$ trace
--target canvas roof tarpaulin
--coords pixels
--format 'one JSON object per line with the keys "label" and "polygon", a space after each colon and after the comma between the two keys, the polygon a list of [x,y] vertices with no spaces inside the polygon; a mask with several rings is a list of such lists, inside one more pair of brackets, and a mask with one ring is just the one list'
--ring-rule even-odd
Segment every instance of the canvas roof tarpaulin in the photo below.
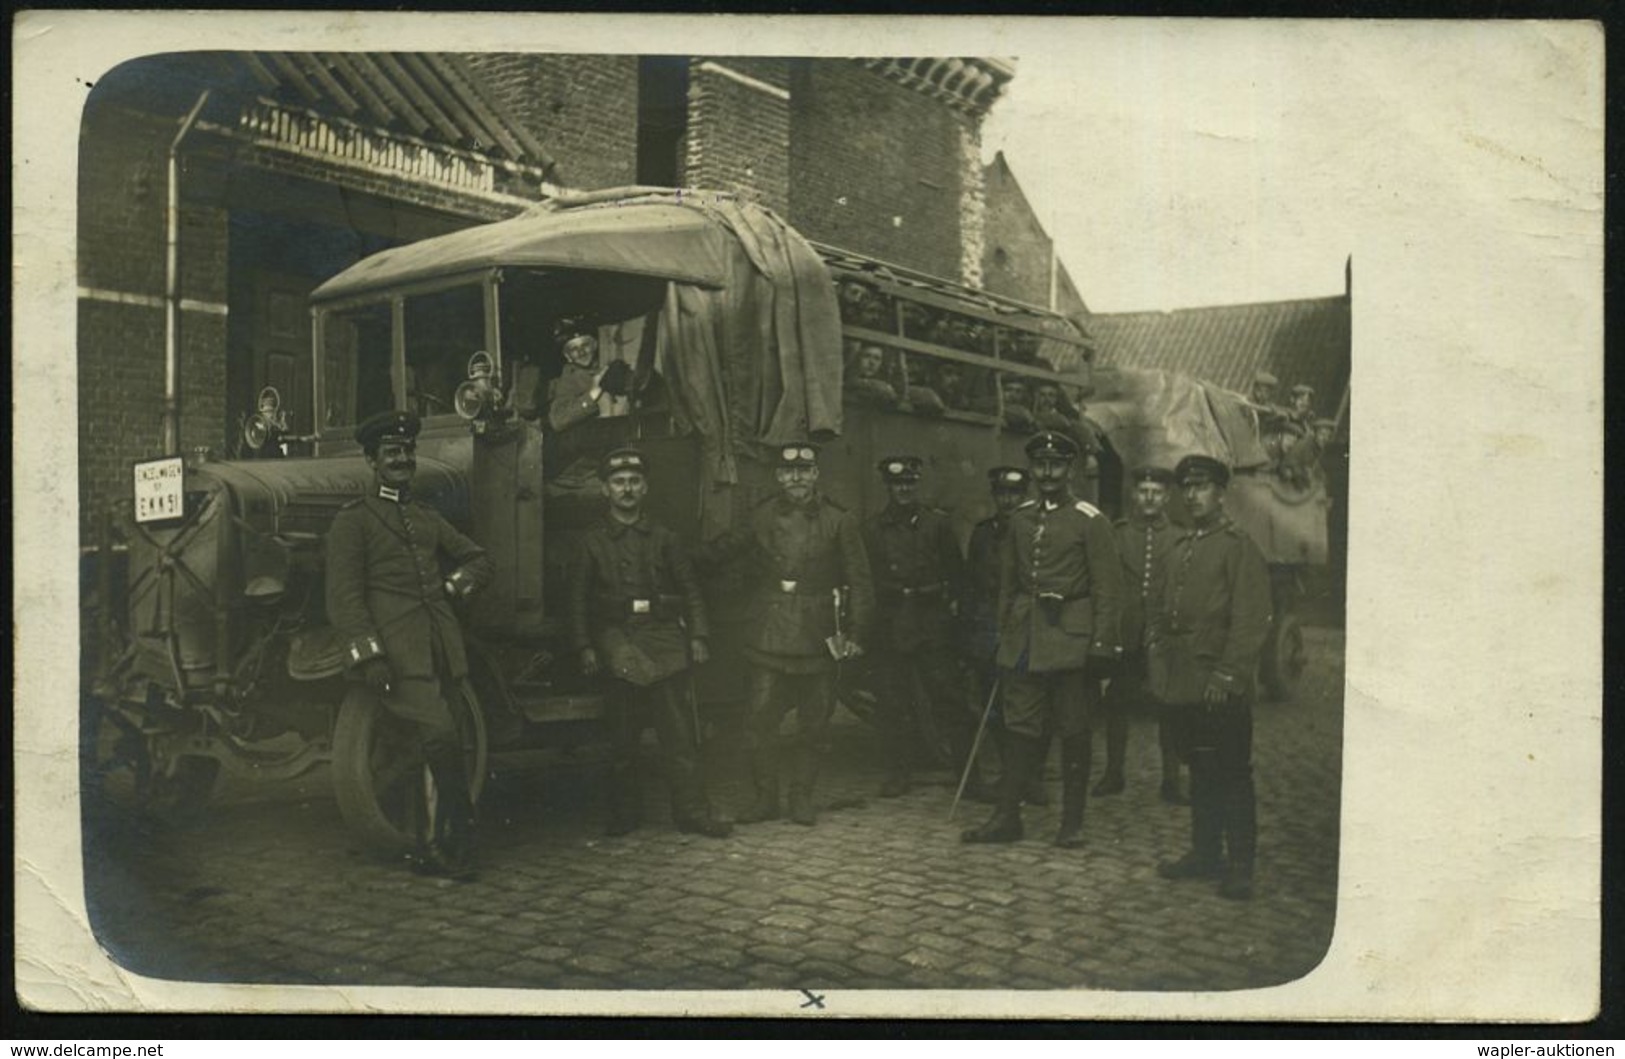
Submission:
{"label": "canvas roof tarpaulin", "polygon": [[1099,427],[1126,468],[1152,464],[1173,468],[1185,455],[1199,454],[1218,458],[1235,471],[1225,504],[1230,515],[1247,530],[1271,563],[1322,563],[1326,561],[1326,507],[1330,501],[1320,477],[1306,487],[1295,485],[1276,474],[1273,460],[1263,446],[1254,412],[1242,396],[1183,376],[1157,370],[1108,367],[1095,372],[1096,392],[1087,404],[1087,416]]}
{"label": "canvas roof tarpaulin", "polygon": [[735,456],[753,444],[832,436],[841,432],[841,330],[835,291],[823,263],[807,242],[771,211],[720,196],[684,194],[682,207],[708,219],[729,237],[722,282],[714,286],[673,282],[659,320],[655,365],[668,382],[678,419],[702,436],[707,476],[712,483],[731,484],[738,480]]}
{"label": "canvas roof tarpaulin", "polygon": [[318,287],[311,297],[318,302],[335,300],[421,281],[503,267],[578,269],[639,275],[716,288],[727,281],[731,254],[729,234],[704,213],[667,201],[645,201],[563,210],[538,207],[508,220],[481,225],[372,254]]}

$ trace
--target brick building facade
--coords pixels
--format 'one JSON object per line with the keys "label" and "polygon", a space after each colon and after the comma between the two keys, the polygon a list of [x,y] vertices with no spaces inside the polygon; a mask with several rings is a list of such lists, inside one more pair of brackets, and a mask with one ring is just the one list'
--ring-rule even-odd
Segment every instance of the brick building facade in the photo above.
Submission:
{"label": "brick building facade", "polygon": [[715,188],[740,194],[778,211],[809,238],[950,279],[978,285],[988,259],[979,124],[1012,75],[1008,66],[983,59],[809,59],[669,56],[192,53],[141,58],[108,73],[90,96],[81,130],[79,262],[80,482],[82,529],[126,492],[130,463],[164,451],[169,155],[189,111],[198,103],[196,119],[176,149],[178,200],[177,365],[180,451],[230,455],[260,387],[274,385],[287,396],[294,433],[310,429],[308,293],[321,281],[379,249],[513,214],[550,194],[640,183]]}

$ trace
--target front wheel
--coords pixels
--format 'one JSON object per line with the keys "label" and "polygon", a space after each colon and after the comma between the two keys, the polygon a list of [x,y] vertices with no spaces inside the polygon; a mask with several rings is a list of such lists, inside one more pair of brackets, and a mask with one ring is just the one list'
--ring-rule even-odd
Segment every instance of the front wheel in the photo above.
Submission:
{"label": "front wheel", "polygon": [[1282,700],[1290,698],[1305,667],[1305,651],[1302,626],[1296,614],[1288,613],[1278,617],[1265,650],[1261,675],[1265,692],[1271,699]]}
{"label": "front wheel", "polygon": [[[341,705],[333,733],[332,770],[336,800],[347,826],[368,845],[384,853],[402,853],[413,849],[414,837],[408,819],[408,790],[422,764],[421,750],[413,726],[389,713],[369,690],[359,687],[350,689]],[[466,714],[459,726],[464,733],[465,765],[469,779],[471,801],[477,803],[483,789],[488,763],[488,740],[483,715],[477,705],[465,705]]]}

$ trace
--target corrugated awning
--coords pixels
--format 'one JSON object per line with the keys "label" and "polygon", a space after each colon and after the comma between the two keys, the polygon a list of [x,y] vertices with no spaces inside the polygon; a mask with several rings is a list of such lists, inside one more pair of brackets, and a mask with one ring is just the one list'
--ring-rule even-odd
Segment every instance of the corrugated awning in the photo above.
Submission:
{"label": "corrugated awning", "polygon": [[1279,378],[1283,397],[1290,386],[1304,382],[1316,390],[1316,406],[1324,416],[1333,414],[1349,380],[1351,334],[1350,303],[1346,295],[1326,298],[1197,308],[1165,312],[1094,314],[1087,319],[1104,364],[1157,369],[1187,375],[1244,395],[1249,391],[1255,371],[1268,370]]}
{"label": "corrugated awning", "polygon": [[322,284],[311,297],[324,302],[412,282],[500,267],[562,268],[594,270],[653,277],[713,288],[722,287],[727,279],[729,236],[722,226],[698,209],[666,203],[651,202],[557,210],[538,208],[512,219],[474,227],[374,254]]}
{"label": "corrugated awning", "polygon": [[538,140],[521,123],[513,119],[461,58],[453,54],[370,52],[240,52],[235,55],[263,93],[316,109],[338,112],[353,121],[433,139],[547,170],[555,164]]}

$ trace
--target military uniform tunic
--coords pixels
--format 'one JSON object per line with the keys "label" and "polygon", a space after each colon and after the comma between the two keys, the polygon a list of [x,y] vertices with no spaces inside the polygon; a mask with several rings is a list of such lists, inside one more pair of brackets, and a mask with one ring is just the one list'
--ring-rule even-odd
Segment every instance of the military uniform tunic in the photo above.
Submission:
{"label": "military uniform tunic", "polygon": [[1270,629],[1272,606],[1267,569],[1258,548],[1242,529],[1225,517],[1209,528],[1186,530],[1176,538],[1162,592],[1151,618],[1151,639],[1167,649],[1169,701],[1199,701],[1209,675],[1216,673],[1231,681],[1237,695],[1250,696],[1261,653]]}
{"label": "military uniform tunic", "polygon": [[388,705],[436,728],[443,724],[432,703],[441,683],[457,686],[467,677],[468,668],[461,630],[450,595],[467,595],[491,580],[494,571],[482,548],[452,526],[439,512],[402,491],[381,487],[377,492],[346,505],[336,516],[326,540],[326,598],[329,621],[348,638],[347,662],[352,668],[379,656],[386,659],[399,686]]}
{"label": "military uniform tunic", "polygon": [[608,517],[587,532],[576,563],[571,566],[570,625],[574,648],[597,647],[613,674],[636,684],[650,684],[689,667],[688,640],[709,637],[705,604],[691,561],[674,532],[642,516],[631,525]]}
{"label": "military uniform tunic", "polygon": [[872,623],[874,600],[869,565],[858,524],[843,508],[821,495],[803,508],[777,497],[753,509],[745,547],[748,586],[746,658],[759,665],[786,673],[811,673],[826,671],[832,662],[824,641],[836,631],[833,590],[847,587],[847,617],[842,631],[861,643]]}
{"label": "military uniform tunic", "polygon": [[908,510],[891,504],[867,522],[863,538],[870,562],[880,618],[875,649],[908,652],[926,644],[947,647],[951,638],[950,603],[957,601],[963,591],[964,563],[955,532],[945,511],[917,506]]}
{"label": "military uniform tunic", "polygon": [[866,522],[864,536],[874,576],[879,618],[874,641],[875,679],[888,771],[902,778],[916,761],[933,762],[940,736],[945,738],[957,766],[967,757],[974,732],[966,705],[967,698],[953,650],[953,606],[962,594],[964,564],[956,535],[945,511],[918,506],[902,507],[892,504]]}
{"label": "military uniform tunic", "polygon": [[1069,497],[1063,501],[1027,500],[1012,514],[1010,530],[1005,539],[1000,574],[1000,640],[997,657],[1000,667],[1038,673],[1083,668],[1090,657],[1116,658],[1121,649],[1122,571],[1110,523],[1092,504]]}
{"label": "military uniform tunic", "polygon": [[636,750],[645,726],[656,727],[677,823],[688,827],[712,814],[700,771],[697,731],[688,690],[689,640],[708,638],[706,607],[692,564],[675,533],[642,515],[630,525],[607,516],[588,531],[570,575],[570,632],[575,649],[594,648],[615,681],[606,715],[614,747],[611,793],[612,831],[627,830],[640,814],[634,767]]}
{"label": "military uniform tunic", "polygon": [[1154,601],[1154,594],[1160,591],[1168,557],[1179,532],[1166,517],[1159,516],[1151,521],[1140,517],[1119,520],[1114,527],[1120,554],[1124,562],[1126,583],[1123,612],[1122,641],[1126,651],[1132,652],[1143,648],[1146,630],[1146,616]]}
{"label": "military uniform tunic", "polygon": [[997,609],[999,597],[1000,562],[1004,538],[1008,531],[1009,521],[1006,516],[996,514],[974,525],[968,544],[967,573],[967,589],[963,615],[971,652],[978,665],[991,665],[997,644]]}
{"label": "military uniform tunic", "polygon": [[1086,736],[1097,691],[1096,682],[1085,674],[1090,657],[1116,659],[1120,653],[1122,567],[1109,521],[1089,503],[1069,497],[1059,501],[1028,500],[1012,514],[1001,557],[998,662],[1001,671],[1002,703],[1005,726],[1011,733],[1037,739],[1052,731],[1064,738]]}
{"label": "military uniform tunic", "polygon": [[[1212,526],[1185,531],[1176,542],[1165,583],[1149,622],[1154,684],[1161,685],[1177,747],[1191,764],[1192,853],[1203,865],[1216,865],[1227,850],[1230,870],[1250,878],[1256,850],[1256,802],[1251,765],[1253,680],[1269,629],[1272,609],[1267,570],[1259,550],[1245,532],[1224,517]],[[1228,694],[1219,702],[1205,701],[1205,693],[1216,674]]]}

